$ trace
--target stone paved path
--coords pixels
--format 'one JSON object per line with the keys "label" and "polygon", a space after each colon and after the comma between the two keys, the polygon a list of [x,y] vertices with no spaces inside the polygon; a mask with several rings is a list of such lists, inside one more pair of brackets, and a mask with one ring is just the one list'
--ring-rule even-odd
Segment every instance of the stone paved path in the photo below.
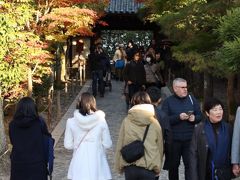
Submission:
{"label": "stone paved path", "polygon": [[[115,148],[122,119],[126,116],[126,109],[124,97],[122,95],[122,91],[123,83],[121,82],[112,81],[112,92],[109,92],[109,90],[106,86],[106,92],[104,98],[97,97],[97,101],[98,109],[103,110],[106,114],[106,119],[108,123],[113,143],[113,147],[107,152],[108,156],[108,161],[111,167],[113,180],[124,180],[124,176],[118,175],[113,171],[114,153]],[[59,140],[55,148],[55,165],[54,169],[53,180],[67,180],[67,174],[68,168],[72,154],[72,152],[64,149],[63,144],[63,134],[64,128],[63,124],[64,124],[67,117],[71,117],[72,115],[71,113],[75,108],[74,102],[72,106],[70,106],[69,110],[66,116],[61,124],[53,134],[58,135]],[[167,180],[167,171],[162,171],[161,173],[160,180]],[[183,168],[181,165],[180,170],[180,179],[182,180],[184,179],[183,172]],[[88,82],[86,84],[90,89],[90,83]]]}

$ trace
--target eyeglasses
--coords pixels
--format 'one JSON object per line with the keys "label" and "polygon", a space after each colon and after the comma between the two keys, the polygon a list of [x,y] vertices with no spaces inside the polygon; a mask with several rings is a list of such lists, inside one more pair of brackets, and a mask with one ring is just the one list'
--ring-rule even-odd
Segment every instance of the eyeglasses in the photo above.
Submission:
{"label": "eyeglasses", "polygon": [[177,88],[186,89],[187,89],[187,86],[176,86]]}

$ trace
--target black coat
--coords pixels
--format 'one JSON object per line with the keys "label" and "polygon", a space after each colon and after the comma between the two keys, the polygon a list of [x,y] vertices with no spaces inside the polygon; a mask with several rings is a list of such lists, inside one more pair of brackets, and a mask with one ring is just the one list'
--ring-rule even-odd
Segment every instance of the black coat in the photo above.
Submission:
{"label": "black coat", "polygon": [[146,83],[146,74],[145,69],[143,64],[140,60],[136,61],[132,60],[131,61],[127,63],[124,69],[124,80],[127,81],[131,81],[133,84],[138,85],[145,85]]}
{"label": "black coat", "polygon": [[94,52],[88,55],[90,56],[88,57],[89,61],[90,70],[93,71],[97,71],[101,70],[105,71],[110,68],[110,62],[108,57],[104,52],[98,53],[99,52]]}
{"label": "black coat", "polygon": [[155,106],[155,112],[157,119],[158,120],[160,125],[162,129],[163,136],[164,142],[164,150],[165,160],[163,168],[164,170],[168,170],[170,165],[169,158],[170,151],[172,140],[172,135],[170,123],[168,117],[164,111],[163,111],[159,108]]}
{"label": "black coat", "polygon": [[47,167],[46,163],[44,159],[44,153],[43,142],[42,127],[40,122],[38,118],[25,117],[23,118],[14,119],[9,126],[9,135],[12,146],[12,151],[10,156],[11,162],[11,180],[47,180]]}
{"label": "black coat", "polygon": [[[188,179],[195,180],[208,180],[206,177],[207,173],[210,174],[207,171],[207,167],[209,151],[209,147],[204,128],[205,124],[205,121],[203,121],[196,125],[194,131],[191,144],[190,147],[190,157],[189,155],[190,161],[190,178]],[[228,153],[229,161],[229,170],[231,170],[230,157],[231,148],[229,145],[229,151],[228,149],[229,155]],[[228,123],[227,126],[229,130],[230,136],[229,135],[230,139],[232,136],[232,128]],[[231,143],[231,139],[230,140]]]}

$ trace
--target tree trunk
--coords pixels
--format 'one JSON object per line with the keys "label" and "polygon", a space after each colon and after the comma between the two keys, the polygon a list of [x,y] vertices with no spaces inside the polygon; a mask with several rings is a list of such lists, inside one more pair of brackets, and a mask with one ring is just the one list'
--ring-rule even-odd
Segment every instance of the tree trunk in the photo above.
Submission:
{"label": "tree trunk", "polygon": [[55,74],[56,72],[55,77],[56,85],[56,89],[61,89],[61,69],[62,71],[61,66],[61,56],[60,49],[60,45],[58,45],[56,52],[55,61],[56,65],[55,63]]}
{"label": "tree trunk", "polygon": [[61,81],[65,81],[66,73],[67,73],[66,70],[66,61],[65,56],[66,58],[65,54],[62,54],[61,57]]}
{"label": "tree trunk", "polygon": [[202,98],[203,96],[203,78],[202,74],[198,73],[193,73],[193,78],[191,83],[190,86],[192,86],[194,96],[198,98]]}
{"label": "tree trunk", "polygon": [[56,93],[57,98],[56,96],[57,106],[57,119],[59,120],[61,116],[61,96],[60,92],[62,92],[60,90],[56,90],[57,95]]}
{"label": "tree trunk", "polygon": [[49,89],[48,94],[48,115],[47,124],[49,129],[51,129],[51,128],[52,122],[51,124],[52,120],[52,105],[53,99],[52,101],[53,97],[53,87],[52,85]]}
{"label": "tree trunk", "polygon": [[212,77],[209,73],[205,72],[204,73],[204,99],[209,98],[207,97],[212,97],[213,95],[213,81]]}
{"label": "tree trunk", "polygon": [[6,138],[4,124],[3,108],[3,104],[2,97],[0,97],[0,155],[5,151],[7,147]]}
{"label": "tree trunk", "polygon": [[229,75],[227,79],[228,79],[227,88],[227,104],[228,116],[228,120],[231,121],[233,120],[233,115],[234,117],[235,113],[234,111],[233,113],[235,104],[234,97],[234,82],[235,76],[236,75],[233,74]]}
{"label": "tree trunk", "polygon": [[33,88],[32,77],[32,71],[30,67],[28,67],[28,96],[31,97],[32,97]]}

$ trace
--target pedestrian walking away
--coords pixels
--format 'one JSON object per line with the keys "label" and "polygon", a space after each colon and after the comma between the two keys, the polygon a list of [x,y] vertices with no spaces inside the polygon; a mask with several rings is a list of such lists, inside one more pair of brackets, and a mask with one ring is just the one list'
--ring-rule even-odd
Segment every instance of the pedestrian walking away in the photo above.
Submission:
{"label": "pedestrian walking away", "polygon": [[76,180],[107,180],[112,179],[110,169],[107,160],[105,151],[112,146],[112,141],[110,135],[109,129],[105,119],[105,114],[102,110],[97,110],[96,105],[96,101],[94,97],[90,93],[86,92],[81,94],[73,117],[67,120],[64,141],[64,147],[67,149],[73,150],[73,155],[69,166],[67,178],[69,179]]}
{"label": "pedestrian walking away", "polygon": [[[119,173],[125,173],[125,180],[138,180],[142,179],[151,180],[155,180],[155,177],[159,175],[162,165],[163,150],[163,146],[162,133],[161,128],[155,116],[155,112],[149,96],[146,92],[140,91],[133,96],[132,101],[133,107],[128,111],[128,115],[123,121],[120,130],[117,143],[115,154],[115,160],[114,169]],[[123,157],[121,153],[121,149],[130,143],[137,140],[144,141],[144,154],[138,159],[133,162],[128,162]],[[143,135],[146,134],[146,136]]]}
{"label": "pedestrian walking away", "polygon": [[32,98],[28,97],[24,97],[18,102],[17,106],[16,111],[12,120],[9,125],[9,133],[10,141],[12,145],[12,151],[10,156],[11,160],[11,171],[10,180],[47,180],[47,162],[45,161],[44,146],[44,142],[43,138],[44,134],[51,136],[48,132],[47,127],[44,121],[41,122],[38,112],[37,107]]}
{"label": "pedestrian walking away", "polygon": [[192,136],[194,128],[194,125],[200,122],[202,118],[202,114],[200,109],[200,105],[193,95],[188,94],[187,83],[186,79],[179,78],[173,79],[173,88],[174,94],[165,99],[162,106],[162,110],[166,113],[169,119],[171,127],[172,133],[172,140],[171,147],[169,155],[169,180],[178,180],[179,178],[178,168],[179,168],[181,156],[183,158],[183,162],[185,167],[185,176],[186,180],[190,180],[189,177],[189,149]]}
{"label": "pedestrian walking away", "polygon": [[[172,135],[170,123],[168,117],[165,112],[161,110],[160,106],[161,100],[161,91],[158,87],[154,86],[150,86],[146,91],[149,95],[151,99],[151,101],[154,106],[155,111],[155,115],[162,129],[163,138],[164,146],[164,151],[165,159],[163,167],[164,170],[168,170],[169,168],[169,158],[170,146],[172,142]],[[155,178],[158,179],[158,178],[159,177]]]}

